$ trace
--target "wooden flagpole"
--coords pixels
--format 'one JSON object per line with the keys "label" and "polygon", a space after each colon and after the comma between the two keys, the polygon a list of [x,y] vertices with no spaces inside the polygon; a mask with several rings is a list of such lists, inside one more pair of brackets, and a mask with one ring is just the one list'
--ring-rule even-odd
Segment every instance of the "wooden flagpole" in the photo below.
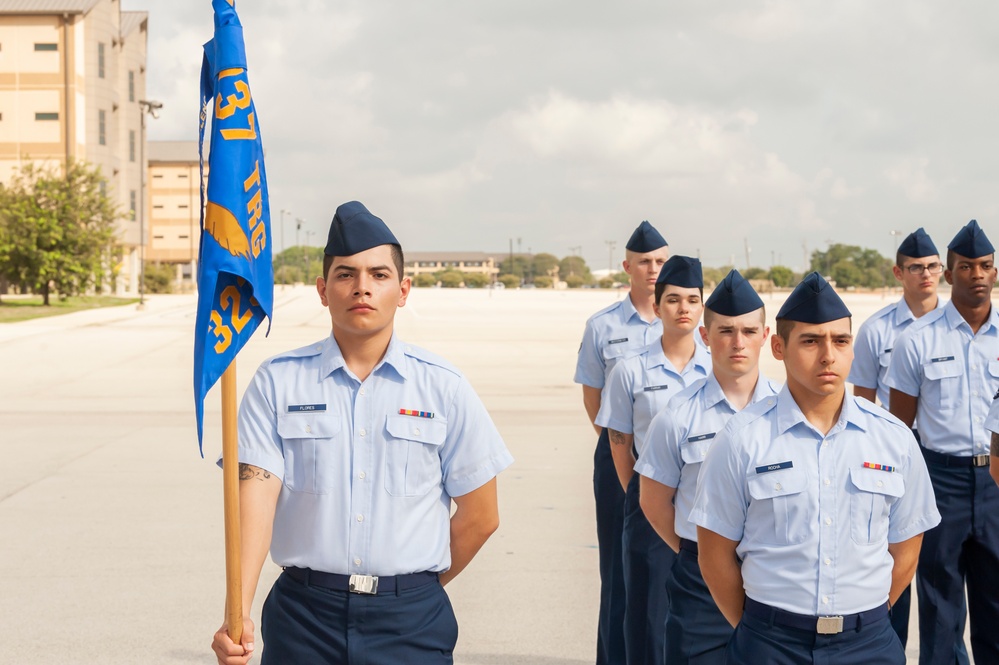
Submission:
{"label": "wooden flagpole", "polygon": [[243,618],[241,574],[241,549],[238,458],[238,441],[236,395],[236,362],[235,357],[221,377],[222,421],[222,440],[225,544],[226,576],[226,617],[230,637],[234,643],[239,644],[242,636]]}

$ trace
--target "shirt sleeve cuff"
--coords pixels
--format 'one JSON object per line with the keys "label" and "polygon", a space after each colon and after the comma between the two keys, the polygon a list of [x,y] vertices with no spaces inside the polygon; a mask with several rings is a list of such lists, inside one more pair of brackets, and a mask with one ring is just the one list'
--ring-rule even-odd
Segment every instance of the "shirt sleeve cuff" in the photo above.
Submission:
{"label": "shirt sleeve cuff", "polygon": [[481,487],[511,465],[514,461],[512,456],[507,450],[503,450],[468,472],[457,475],[451,475],[445,483],[445,489],[450,497],[459,497],[469,493]]}
{"label": "shirt sleeve cuff", "polygon": [[743,536],[743,529],[732,526],[713,516],[706,515],[701,511],[694,510],[690,516],[689,521],[696,525],[709,530],[723,537],[736,542],[741,541]]}

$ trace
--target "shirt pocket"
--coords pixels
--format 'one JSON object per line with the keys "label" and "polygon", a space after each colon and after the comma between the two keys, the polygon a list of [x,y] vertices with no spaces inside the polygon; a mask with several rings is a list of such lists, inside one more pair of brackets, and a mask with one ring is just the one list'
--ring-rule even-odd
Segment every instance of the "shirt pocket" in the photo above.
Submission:
{"label": "shirt pocket", "polygon": [[385,489],[391,496],[406,497],[423,496],[442,482],[442,471],[440,455],[440,447],[445,441],[447,430],[446,422],[436,419],[427,419],[409,416],[394,415],[387,417],[386,425],[387,431],[385,461]]}
{"label": "shirt pocket", "polygon": [[685,440],[680,447],[680,454],[684,465],[688,465],[699,464],[703,462],[714,440],[713,434],[710,438],[706,438],[695,441]]}
{"label": "shirt pocket", "polygon": [[894,502],[904,495],[904,480],[900,474],[875,469],[861,468],[851,468],[850,473],[851,485],[849,489],[851,514],[851,535],[854,542],[860,545],[871,545],[885,543],[888,535],[890,509]]}
{"label": "shirt pocket", "polygon": [[601,351],[602,356],[605,362],[607,374],[611,370],[618,361],[629,357],[641,351],[645,345],[642,343],[629,340],[612,344],[605,344]]}
{"label": "shirt pocket", "polygon": [[747,516],[747,526],[751,524],[755,527],[751,536],[766,544],[786,545],[803,542],[808,534],[808,505],[806,489],[806,476],[803,469],[790,468],[761,474],[751,475],[748,479],[748,489],[752,499]]}
{"label": "shirt pocket", "polygon": [[315,494],[326,494],[331,491],[336,481],[338,469],[337,461],[341,453],[339,447],[341,416],[319,412],[278,414],[277,431],[282,440],[284,455],[284,483],[290,490]]}
{"label": "shirt pocket", "polygon": [[956,359],[925,364],[923,370],[926,381],[925,390],[921,389],[920,399],[924,400],[943,411],[953,410],[956,406],[957,398],[960,392],[960,380],[963,374],[963,368]]}

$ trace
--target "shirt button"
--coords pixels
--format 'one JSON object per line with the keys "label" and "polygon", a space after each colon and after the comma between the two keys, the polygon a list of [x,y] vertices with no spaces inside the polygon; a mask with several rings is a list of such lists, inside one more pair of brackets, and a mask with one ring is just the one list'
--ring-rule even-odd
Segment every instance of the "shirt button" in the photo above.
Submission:
{"label": "shirt button", "polygon": [[824,523],[827,525],[831,525],[832,523],[832,519],[830,518],[825,518]]}
{"label": "shirt button", "polygon": [[361,564],[361,559],[359,558],[355,558],[353,562],[354,562],[355,565],[360,566]]}
{"label": "shirt button", "polygon": [[420,429],[415,427],[413,431],[415,435],[420,435]]}
{"label": "shirt button", "polygon": [[306,426],[305,429],[306,433],[311,433],[311,426]]}
{"label": "shirt button", "polygon": [[827,558],[824,559],[824,564],[827,566],[831,565],[831,559],[827,557]]}
{"label": "shirt button", "polygon": [[827,478],[828,479],[824,479],[824,485],[828,486],[831,484],[831,480]]}
{"label": "shirt button", "polygon": [[362,472],[359,472],[358,476],[360,479],[364,479],[366,476],[365,472],[361,471]]}
{"label": "shirt button", "polygon": [[775,489],[777,490],[781,490],[782,488],[782,487],[781,483],[776,483],[775,485]]}
{"label": "shirt button", "polygon": [[364,518],[364,517],[362,514],[358,514],[356,518],[357,521],[359,522],[363,522]]}
{"label": "shirt button", "polygon": [[365,388],[362,387],[359,392],[360,392],[361,395],[365,395]]}
{"label": "shirt button", "polygon": [[366,431],[365,429],[361,429],[359,432],[359,434],[362,438],[363,437],[366,435]]}
{"label": "shirt button", "polygon": [[829,599],[828,596],[823,596],[822,600],[823,604],[827,604],[826,605],[829,603]]}
{"label": "shirt button", "polygon": [[980,394],[976,391],[973,391],[973,396],[978,397],[979,395]]}
{"label": "shirt button", "polygon": [[881,480],[877,481],[877,487],[883,487],[883,481],[879,481]]}

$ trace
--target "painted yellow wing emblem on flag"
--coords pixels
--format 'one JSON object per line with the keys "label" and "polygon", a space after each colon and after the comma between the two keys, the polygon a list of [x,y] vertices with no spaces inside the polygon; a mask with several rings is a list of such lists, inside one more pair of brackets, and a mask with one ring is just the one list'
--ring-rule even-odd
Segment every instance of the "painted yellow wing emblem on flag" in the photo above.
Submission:
{"label": "painted yellow wing emblem on flag", "polygon": [[249,258],[250,252],[249,241],[246,234],[233,214],[223,207],[210,201],[206,204],[205,225],[205,230],[224,248],[234,256]]}

